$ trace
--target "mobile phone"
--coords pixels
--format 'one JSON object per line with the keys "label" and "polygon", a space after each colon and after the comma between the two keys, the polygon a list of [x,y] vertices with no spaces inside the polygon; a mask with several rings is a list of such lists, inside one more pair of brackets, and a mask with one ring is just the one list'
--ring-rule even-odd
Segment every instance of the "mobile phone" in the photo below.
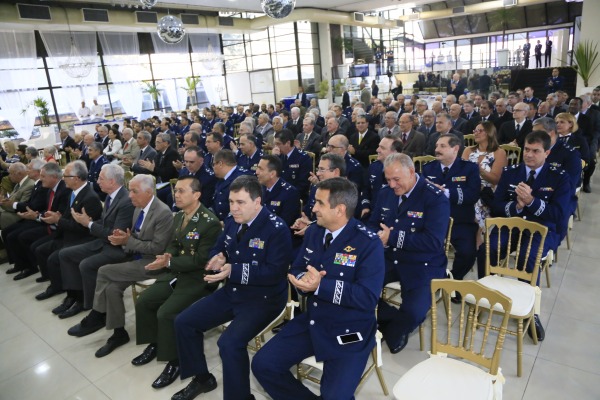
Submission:
{"label": "mobile phone", "polygon": [[177,282],[177,278],[173,278],[175,279],[172,279],[169,283],[173,291],[175,289]]}
{"label": "mobile phone", "polygon": [[362,341],[363,340],[362,336],[360,332],[354,332],[356,333],[351,333],[343,335],[338,335],[337,338],[338,342],[340,345],[344,345]]}

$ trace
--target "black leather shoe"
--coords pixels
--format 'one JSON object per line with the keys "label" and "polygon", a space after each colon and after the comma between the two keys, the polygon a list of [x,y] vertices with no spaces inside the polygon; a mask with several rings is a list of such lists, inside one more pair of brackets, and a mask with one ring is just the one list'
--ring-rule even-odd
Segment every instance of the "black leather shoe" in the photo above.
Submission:
{"label": "black leather shoe", "polygon": [[169,361],[163,371],[157,379],[152,383],[152,387],[156,389],[162,388],[167,386],[174,382],[178,378],[180,374],[180,369],[179,365],[175,365],[170,362]]}
{"label": "black leather shoe", "polygon": [[78,301],[75,301],[69,309],[68,309],[57,316],[61,319],[65,319],[73,316],[78,314],[83,311],[84,311],[84,308],[82,303]]}
{"label": "black leather shoe", "polygon": [[217,383],[214,375],[210,374],[210,378],[204,382],[200,382],[195,378],[182,390],[174,394],[171,398],[171,400],[191,400],[198,396],[199,394],[209,392],[217,388]]}
{"label": "black leather shoe", "polygon": [[44,300],[54,296],[55,295],[65,292],[62,290],[57,290],[49,286],[45,291],[35,296],[36,300]]}
{"label": "black leather shoe", "polygon": [[103,357],[109,354],[117,348],[129,342],[130,340],[129,336],[126,332],[125,335],[121,335],[117,336],[113,335],[108,339],[106,344],[98,350],[95,354],[96,357],[99,358]]}
{"label": "black leather shoe", "polygon": [[282,329],[289,321],[290,320],[283,320],[281,323],[272,328],[272,333],[279,333]]}
{"label": "black leather shoe", "polygon": [[583,192],[587,193],[591,193],[591,188],[589,184],[584,184],[583,187]]}
{"label": "black leather shoe", "polygon": [[[538,315],[536,314],[535,313],[533,322],[534,324],[536,333],[538,341],[543,341],[545,338],[545,331],[540,320]],[[527,331],[530,338],[532,338],[531,330],[529,328]]]}
{"label": "black leather shoe", "polygon": [[134,358],[131,362],[134,366],[139,366],[144,365],[150,362],[156,358],[157,354],[157,348],[156,344],[149,344],[145,349],[142,354]]}
{"label": "black leather shoe", "polygon": [[409,334],[405,334],[401,335],[396,346],[392,347],[390,345],[390,351],[393,355],[398,353],[405,348],[408,343]]}
{"label": "black leather shoe", "polygon": [[36,282],[39,283],[41,283],[46,282],[50,280],[49,278],[44,276],[39,276],[41,277],[36,278]]}
{"label": "black leather shoe", "polygon": [[84,317],[82,321],[78,324],[72,327],[68,330],[68,334],[72,336],[78,337],[82,337],[90,334],[95,332],[104,327],[106,323],[105,318],[97,317],[92,317],[89,315]]}
{"label": "black leather shoe", "polygon": [[61,304],[53,309],[52,312],[54,314],[59,315],[63,313],[69,309],[75,302],[76,301],[74,298],[70,297],[66,297]]}
{"label": "black leather shoe", "polygon": [[16,267],[13,267],[9,269],[5,272],[8,274],[12,274],[16,273],[21,272],[21,269],[20,269]]}
{"label": "black leather shoe", "polygon": [[13,278],[16,281],[21,280],[30,276],[36,273],[37,273],[37,271],[33,269],[27,269],[23,270]]}

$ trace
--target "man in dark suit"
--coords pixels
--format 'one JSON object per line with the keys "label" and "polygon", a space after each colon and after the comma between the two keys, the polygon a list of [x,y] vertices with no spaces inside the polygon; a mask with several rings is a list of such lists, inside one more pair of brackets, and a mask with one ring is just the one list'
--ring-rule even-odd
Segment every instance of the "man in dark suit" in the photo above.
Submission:
{"label": "man in dark suit", "polygon": [[335,105],[332,109],[334,112],[339,125],[339,126],[338,130],[345,135],[350,128],[351,123],[350,122],[347,118],[343,116],[343,110],[341,106],[339,105]]}
{"label": "man in dark suit", "polygon": [[532,122],[526,119],[529,108],[528,104],[520,102],[515,105],[513,111],[514,121],[508,121],[502,124],[498,133],[498,140],[499,144],[512,144],[516,146],[523,147],[524,143],[524,139],[532,130]]}
{"label": "man in dark suit", "polygon": [[507,101],[505,98],[501,98],[496,101],[496,110],[497,118],[494,123],[498,132],[502,124],[508,121],[513,121],[513,113],[507,110]]}
{"label": "man in dark suit", "polygon": [[304,88],[301,86],[299,86],[298,89],[298,93],[297,93],[295,98],[298,100],[300,100],[302,106],[306,108],[310,107],[309,106],[309,101],[308,101],[306,93],[304,93]]}
{"label": "man in dark suit", "polygon": [[450,204],[444,192],[417,175],[412,161],[406,154],[390,154],[384,162],[384,172],[390,186],[381,189],[367,226],[377,232],[385,248],[385,265],[386,275],[384,284],[400,281],[402,289],[402,304],[399,310],[382,301],[379,302],[378,315],[379,327],[392,353],[397,353],[405,347],[410,333],[424,321],[431,304],[431,295],[430,288],[431,280],[445,278],[447,261],[443,246],[450,217]]}
{"label": "man in dark suit", "polygon": [[49,224],[56,224],[57,229],[52,234],[52,240],[42,244],[35,249],[35,254],[42,277],[46,280],[50,280],[50,284],[45,291],[36,296],[36,300],[44,300],[62,292],[62,279],[58,254],[60,249],[87,242],[93,239],[88,229],[80,225],[73,219],[72,210],[80,213],[84,207],[89,216],[95,220],[101,218],[102,208],[101,201],[87,180],[88,173],[84,163],[80,161],[75,161],[66,166],[63,179],[67,188],[71,190],[69,198],[69,205],[63,215],[56,212],[46,212],[43,221]]}
{"label": "man in dark suit", "polygon": [[467,120],[461,117],[462,107],[458,104],[454,104],[450,107],[449,114],[451,118],[452,125],[452,129],[462,132],[466,129],[467,124]]}
{"label": "man in dark suit", "polygon": [[100,197],[101,199],[105,199],[105,194],[103,194],[98,183],[98,179],[101,170],[104,165],[108,163],[108,160],[104,157],[101,144],[97,142],[95,142],[90,145],[88,149],[88,153],[90,158],[90,165],[88,175],[88,181],[91,183],[94,190]]}
{"label": "man in dark suit", "polygon": [[529,61],[530,57],[531,43],[530,45],[529,40],[527,37],[526,42],[526,43],[523,47],[523,48],[524,68],[527,69],[529,68]]}
{"label": "man in dark suit", "polygon": [[303,131],[303,119],[301,113],[300,107],[292,107],[290,111],[290,118],[286,128],[289,129],[296,135]]}
{"label": "man in dark suit", "polygon": [[447,86],[447,94],[452,94],[458,99],[462,94],[463,96],[466,86],[464,82],[458,73],[454,73],[452,77],[452,80],[450,80]]}
{"label": "man in dark suit", "polygon": [[583,186],[584,192],[589,193],[591,192],[590,182],[591,177],[595,170],[596,164],[595,156],[598,149],[598,141],[600,138],[600,131],[598,113],[594,110],[589,110],[589,107],[585,109],[586,113],[582,111],[583,105],[583,101],[581,97],[574,97],[569,103],[569,112],[576,117],[578,127],[578,131],[585,139],[589,148],[589,152],[590,156],[588,161],[588,165],[584,171]]}
{"label": "man in dark suit", "polygon": [[542,45],[540,41],[539,39],[534,49],[534,51],[536,62],[536,68],[541,68],[542,66],[541,55],[542,57]]}
{"label": "man in dark suit", "polygon": [[53,224],[46,224],[42,219],[46,211],[52,211],[64,214],[68,206],[70,190],[65,187],[60,167],[55,163],[47,163],[41,169],[40,178],[43,187],[47,189],[43,208],[39,212],[28,208],[25,212],[18,213],[22,218],[29,221],[21,223],[19,229],[12,230],[6,237],[5,243],[10,260],[14,261],[16,271],[21,271],[12,279],[17,280],[23,279],[38,272],[34,249],[36,247],[49,239],[51,234],[57,227]]}
{"label": "man in dark suit", "polygon": [[61,142],[59,146],[58,144],[58,150],[61,151],[69,152],[70,150],[68,149],[74,149],[78,147],[74,139],[69,135],[69,131],[66,129],[61,129],[59,134],[60,136]]}
{"label": "man in dark suit", "polygon": [[[428,137],[426,147],[424,151],[425,155],[435,155],[435,148],[439,137],[448,134],[453,134],[460,138],[464,142],[464,135],[459,131],[452,129],[452,123],[451,119],[449,115],[445,113],[441,113],[436,116],[436,132],[433,133]],[[462,152],[463,147],[461,145],[460,155]]]}
{"label": "man in dark suit", "polygon": [[93,134],[87,133],[83,138],[82,145],[80,150],[76,149],[72,152],[73,154],[86,164],[86,166],[89,170],[90,163],[89,152],[88,150],[90,145],[95,142]]}
{"label": "man in dark suit", "polygon": [[469,119],[468,128],[465,134],[471,134],[479,123],[488,121],[494,123],[496,122],[497,116],[493,114],[493,103],[487,100],[483,100],[480,105],[479,110],[479,116],[470,120]]}
{"label": "man in dark suit", "polygon": [[[352,398],[371,352],[375,345],[375,333],[377,329],[375,310],[384,278],[384,272],[381,266],[384,262],[383,246],[377,236],[354,218],[358,194],[353,185],[343,178],[331,178],[318,184],[316,193],[317,203],[314,208],[317,215],[317,225],[310,226],[306,232],[301,252],[291,266],[289,279],[298,291],[308,296],[306,312],[291,320],[276,337],[256,354],[252,365],[254,374],[270,396],[276,399],[289,398],[299,399],[317,397],[290,373],[290,367],[300,360],[313,355],[319,360],[324,360],[324,370],[327,377],[320,387],[322,398]],[[343,326],[347,330],[337,330],[333,326]]]}
{"label": "man in dark suit", "polygon": [[150,146],[150,142],[153,136],[147,131],[143,131],[138,134],[136,140],[138,145],[140,149],[140,154],[137,159],[137,163],[131,165],[131,170],[136,174],[151,174],[151,171],[143,167],[140,163],[140,161],[153,161],[156,157],[156,150]]}
{"label": "man in dark suit", "polygon": [[98,268],[102,266],[111,263],[122,261],[126,256],[121,246],[112,246],[108,239],[115,229],[126,231],[131,227],[134,208],[128,196],[128,192],[124,186],[124,172],[121,166],[113,164],[106,164],[100,174],[99,183],[103,192],[107,194],[102,214],[99,220],[93,221],[83,206],[80,213],[72,211],[72,216],[76,222],[88,229],[91,235],[96,238],[92,241],[59,250],[59,258],[63,284],[63,289],[67,290],[67,296],[61,304],[52,310],[52,312],[65,318],[75,315],[84,310],[89,310],[92,306]]}
{"label": "man in dark suit", "polygon": [[355,122],[357,132],[349,139],[349,143],[348,151],[366,170],[369,165],[369,156],[377,153],[375,152],[379,144],[380,139],[377,133],[369,129],[369,125],[365,115],[358,115]]}
{"label": "man in dark suit", "polygon": [[423,155],[424,151],[425,151],[426,141],[424,134],[413,129],[414,123],[413,116],[406,113],[401,115],[399,120],[400,132],[399,136],[403,144],[403,148],[402,152],[410,157],[419,156]]}
{"label": "man in dark suit", "polygon": [[129,231],[115,230],[108,238],[112,246],[122,246],[124,251],[133,258],[122,263],[104,265],[98,270],[98,274],[92,311],[84,318],[86,324],[80,323],[69,329],[69,335],[79,337],[85,336],[106,325],[106,329],[114,329],[114,334],[108,339],[107,343],[96,352],[95,356],[100,358],[110,354],[113,350],[129,341],[129,336],[125,329],[125,307],[123,301],[123,291],[137,281],[152,278],[153,272],[145,267],[154,261],[157,255],[162,255],[172,235],[173,217],[170,208],[154,196],[155,188],[154,180],[148,175],[137,175],[129,183],[131,203],[136,207],[132,221],[133,229]]}
{"label": "man in dark suit", "polygon": [[315,154],[315,157],[319,158],[318,157],[321,151],[322,146],[321,139],[321,135],[314,131],[315,125],[315,121],[311,118],[304,118],[303,123],[302,132],[297,135],[295,141],[295,146],[301,150],[307,152],[311,152]]}
{"label": "man in dark suit", "polygon": [[156,151],[157,151],[154,160],[150,161],[141,160],[137,163],[142,167],[150,171],[152,175],[156,177],[156,183],[165,183],[170,182],[171,179],[178,177],[178,172],[173,163],[179,159],[179,154],[170,145],[170,140],[172,139],[169,134],[162,133],[157,136],[155,141]]}

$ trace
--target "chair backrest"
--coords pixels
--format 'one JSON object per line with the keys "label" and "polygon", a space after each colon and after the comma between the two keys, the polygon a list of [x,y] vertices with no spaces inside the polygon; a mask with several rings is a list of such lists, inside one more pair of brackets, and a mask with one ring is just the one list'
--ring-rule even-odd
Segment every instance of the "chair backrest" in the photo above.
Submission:
{"label": "chair backrest", "polygon": [[452,233],[453,223],[453,219],[454,218],[450,217],[449,222],[447,233],[445,241],[444,246],[446,257],[448,257],[449,253],[451,239]]}
{"label": "chair backrest", "polygon": [[66,166],[68,162],[67,158],[67,154],[65,151],[61,151],[58,155],[59,159],[59,163],[60,167],[64,169]]}
{"label": "chair backrest", "polygon": [[[485,261],[486,275],[494,274],[513,277],[529,282],[532,286],[536,286],[544,244],[548,230],[546,226],[517,217],[509,218],[487,218],[485,222],[486,231],[485,238],[485,245],[486,257]],[[525,267],[530,257],[535,257],[533,272],[527,272]],[[494,258],[490,256],[491,245],[497,250]],[[539,241],[537,252],[533,254],[533,243]]]}
{"label": "chair backrest", "polygon": [[422,166],[427,163],[435,160],[437,159],[433,156],[427,155],[423,156],[416,156],[412,158],[413,162],[415,166],[415,170],[418,174],[422,172]]}
{"label": "chair backrest", "polygon": [[234,138],[240,137],[239,136],[239,131],[241,124],[242,123],[238,123],[234,124]]}
{"label": "chair backrest", "polygon": [[521,148],[517,146],[514,146],[506,144],[499,145],[501,146],[499,147],[506,151],[507,156],[508,164],[510,166],[515,165],[520,163],[521,155]]}
{"label": "chair backrest", "polygon": [[369,164],[373,163],[373,162],[377,161],[378,156],[377,154],[373,154],[368,156]]}
{"label": "chair backrest", "polygon": [[467,134],[463,136],[464,138],[464,146],[467,147],[474,146],[475,144],[474,134]]}
{"label": "chair backrest", "polygon": [[129,183],[131,179],[132,179],[134,175],[132,171],[126,171],[124,174],[124,183],[126,188],[128,189],[129,187]]}
{"label": "chair backrest", "polygon": [[[432,348],[431,353],[435,355],[439,352],[464,359],[477,364],[488,370],[491,375],[497,375],[503,345],[506,333],[512,303],[511,299],[496,290],[490,289],[478,282],[472,281],[461,281],[450,279],[433,279],[431,283],[432,306],[431,311],[432,331],[431,342]],[[452,316],[453,309],[451,301],[451,295],[453,291],[460,293],[463,299],[458,310],[459,314],[458,319]],[[488,346],[488,340],[492,331],[498,331],[495,346]],[[442,321],[443,315],[438,319],[438,309],[440,303],[445,310],[446,321]],[[441,291],[442,302],[435,301]],[[470,297],[473,301],[465,302],[466,297]],[[498,311],[497,304],[505,311]],[[499,315],[502,320],[497,320]],[[480,301],[482,305],[480,310]]]}
{"label": "chair backrest", "polygon": [[306,150],[306,154],[307,154],[311,157],[312,163],[312,172],[315,173],[316,167],[316,157],[315,153],[307,151]]}

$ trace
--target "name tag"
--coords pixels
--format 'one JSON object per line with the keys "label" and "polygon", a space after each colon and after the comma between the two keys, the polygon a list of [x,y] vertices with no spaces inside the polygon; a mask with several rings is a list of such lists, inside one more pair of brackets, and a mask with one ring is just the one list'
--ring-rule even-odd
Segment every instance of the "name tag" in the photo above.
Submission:
{"label": "name tag", "polygon": [[263,241],[258,238],[254,238],[249,241],[249,246],[250,248],[263,249],[264,247],[264,241]]}
{"label": "name tag", "polygon": [[555,190],[551,187],[542,187],[538,189],[539,191],[548,192],[554,191]]}
{"label": "name tag", "polygon": [[462,182],[466,181],[466,176],[459,176],[455,177],[452,177],[452,182]]}
{"label": "name tag", "polygon": [[411,218],[415,218],[422,219],[423,217],[423,212],[413,211],[408,211],[407,214],[408,217]]}
{"label": "name tag", "polygon": [[342,253],[336,253],[334,261],[334,264],[345,266],[354,267],[357,260],[357,256],[355,255],[348,254]]}
{"label": "name tag", "polygon": [[290,163],[289,168],[299,168],[300,165],[298,164],[291,164]]}

